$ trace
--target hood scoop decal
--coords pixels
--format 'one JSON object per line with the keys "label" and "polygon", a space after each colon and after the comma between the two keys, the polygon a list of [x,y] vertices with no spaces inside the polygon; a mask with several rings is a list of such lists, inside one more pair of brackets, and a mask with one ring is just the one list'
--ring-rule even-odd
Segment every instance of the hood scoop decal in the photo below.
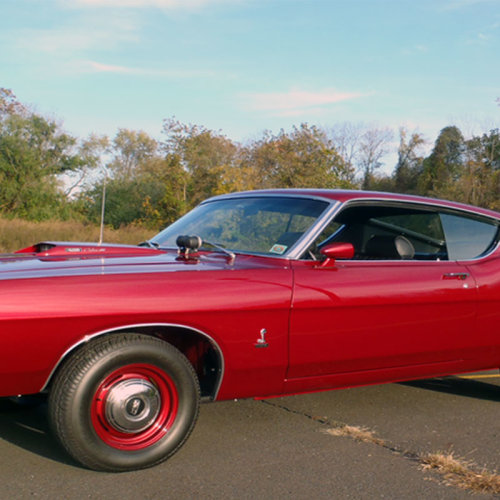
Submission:
{"label": "hood scoop decal", "polygon": [[107,257],[142,256],[164,253],[164,251],[154,248],[129,245],[109,244],[62,242],[41,242],[17,251],[16,254],[28,254],[38,257],[74,258]]}

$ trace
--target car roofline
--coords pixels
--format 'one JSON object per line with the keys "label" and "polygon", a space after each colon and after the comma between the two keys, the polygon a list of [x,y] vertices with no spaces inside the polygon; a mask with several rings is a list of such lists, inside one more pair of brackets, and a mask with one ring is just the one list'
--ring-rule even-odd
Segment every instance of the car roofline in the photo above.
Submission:
{"label": "car roofline", "polygon": [[272,196],[295,197],[301,198],[318,199],[329,202],[339,202],[343,204],[348,202],[357,201],[383,201],[406,202],[443,207],[456,210],[485,216],[500,221],[500,212],[468,204],[441,199],[416,195],[385,192],[341,189],[292,188],[288,189],[267,189],[229,193],[212,197],[202,202],[202,204],[221,199],[243,198],[261,196],[267,197]]}

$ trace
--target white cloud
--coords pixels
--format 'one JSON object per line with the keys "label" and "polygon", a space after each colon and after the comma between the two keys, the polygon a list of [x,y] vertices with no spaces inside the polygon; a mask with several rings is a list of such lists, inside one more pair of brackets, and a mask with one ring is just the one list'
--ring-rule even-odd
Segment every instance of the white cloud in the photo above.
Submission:
{"label": "white cloud", "polygon": [[105,8],[109,7],[116,8],[159,8],[169,10],[196,10],[216,4],[225,3],[233,3],[237,0],[59,0],[64,6],[72,8],[86,7],[93,8]]}
{"label": "white cloud", "polygon": [[342,92],[332,89],[326,89],[318,91],[309,91],[294,89],[287,92],[254,93],[242,96],[246,101],[245,107],[254,110],[269,112],[274,115],[283,116],[298,116],[306,112],[316,114],[321,112],[323,108],[337,103],[354,99],[367,95],[356,92]]}
{"label": "white cloud", "polygon": [[478,4],[485,3],[492,3],[498,0],[450,0],[445,4],[440,6],[441,10],[454,10],[464,8]]}
{"label": "white cloud", "polygon": [[409,47],[401,49],[401,53],[405,55],[408,55],[421,54],[429,52],[429,49],[427,45],[419,44]]}
{"label": "white cloud", "polygon": [[94,61],[82,61],[78,63],[78,65],[82,71],[86,72],[105,73],[128,74],[139,74],[142,72],[137,69],[124,66],[114,65],[105,64]]}
{"label": "white cloud", "polygon": [[169,70],[160,69],[142,68],[101,63],[101,62],[90,60],[79,60],[73,62],[68,65],[72,72],[87,73],[105,73],[138,76],[161,77],[173,79],[206,78],[215,78],[219,77],[226,78],[231,75],[220,75],[213,71],[182,69],[167,69]]}
{"label": "white cloud", "polygon": [[139,38],[138,32],[139,28],[136,21],[132,16],[124,15],[118,15],[111,17],[102,17],[97,20],[93,18],[84,18],[72,23],[52,29],[36,29],[22,30],[13,34],[16,46],[36,52],[42,52],[54,54],[58,56],[95,49],[104,49],[108,50],[127,42],[137,42]]}
{"label": "white cloud", "polygon": [[483,33],[484,32],[480,32],[476,34],[474,38],[471,38],[466,41],[467,46],[468,45],[474,45],[485,46],[490,44],[490,43],[495,41],[495,37],[491,34]]}

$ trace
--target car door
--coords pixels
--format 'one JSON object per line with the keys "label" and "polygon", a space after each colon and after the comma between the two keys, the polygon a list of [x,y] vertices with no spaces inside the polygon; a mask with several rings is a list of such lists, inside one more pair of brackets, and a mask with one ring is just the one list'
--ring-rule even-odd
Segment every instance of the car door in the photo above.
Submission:
{"label": "car door", "polygon": [[[322,265],[315,261],[301,260],[294,262],[294,291],[290,321],[290,341],[288,379],[304,379],[329,375],[382,370],[392,370],[403,378],[407,374],[423,375],[459,365],[468,355],[477,307],[475,282],[466,266],[458,262],[447,260],[446,245],[438,213],[419,208],[359,205],[343,212],[334,226],[341,229],[326,241],[349,241],[356,248],[356,258],[348,261],[337,260],[333,265]],[[402,237],[415,247],[413,255],[397,256],[387,249],[371,255],[368,251],[374,239],[390,239]]]}
{"label": "car door", "polygon": [[466,267],[455,262],[374,262],[338,261],[334,266],[322,268],[308,262],[299,262],[294,265],[294,291],[290,327],[290,364],[288,378],[301,377],[414,365],[434,364],[454,361],[466,356],[476,311],[475,284]]}

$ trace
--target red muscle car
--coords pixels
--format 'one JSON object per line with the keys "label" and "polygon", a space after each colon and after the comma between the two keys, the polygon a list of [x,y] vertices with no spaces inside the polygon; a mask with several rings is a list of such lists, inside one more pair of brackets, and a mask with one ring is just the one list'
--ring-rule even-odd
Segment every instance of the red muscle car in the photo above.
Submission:
{"label": "red muscle car", "polygon": [[79,462],[95,470],[122,471],[143,468],[162,462],[180,448],[195,425],[200,400],[263,397],[445,375],[500,367],[500,213],[440,200],[375,192],[297,189],[244,192],[211,198],[148,241],[137,246],[79,243],[44,242],[0,258],[0,397],[41,393],[48,396],[48,414],[52,429],[66,450]]}

